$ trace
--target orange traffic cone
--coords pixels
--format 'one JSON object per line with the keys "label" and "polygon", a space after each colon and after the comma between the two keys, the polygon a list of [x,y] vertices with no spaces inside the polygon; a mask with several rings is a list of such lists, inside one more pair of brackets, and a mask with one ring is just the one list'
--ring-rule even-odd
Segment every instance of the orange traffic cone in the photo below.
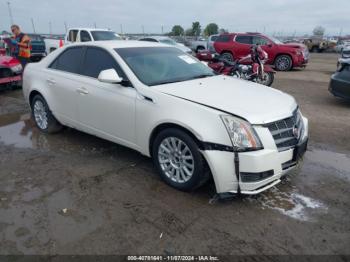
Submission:
{"label": "orange traffic cone", "polygon": [[61,39],[60,38],[59,45],[60,48],[63,47],[63,40]]}

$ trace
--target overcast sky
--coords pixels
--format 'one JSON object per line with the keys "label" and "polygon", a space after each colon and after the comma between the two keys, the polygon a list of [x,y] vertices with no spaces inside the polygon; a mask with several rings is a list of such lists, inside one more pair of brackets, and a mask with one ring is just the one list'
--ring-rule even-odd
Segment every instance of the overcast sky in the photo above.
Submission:
{"label": "overcast sky", "polygon": [[193,21],[200,21],[203,30],[205,25],[212,22],[217,23],[220,28],[224,28],[230,31],[258,31],[270,34],[294,34],[301,35],[307,33],[311,34],[313,29],[317,25],[321,25],[326,28],[326,35],[338,35],[342,28],[342,34],[350,34],[350,0],[221,0],[97,0],[0,0],[0,30],[9,29],[11,22],[6,1],[10,2],[14,21],[26,32],[33,32],[31,17],[34,21],[36,31],[42,33],[49,33],[50,27],[48,22],[51,22],[52,33],[65,33],[64,21],[70,27],[93,27],[95,22],[97,27],[104,28],[110,28],[119,33],[122,24],[124,33],[141,33],[143,25],[146,33],[160,33],[163,25],[164,32],[170,31],[173,25],[178,24],[186,29],[190,27]]}

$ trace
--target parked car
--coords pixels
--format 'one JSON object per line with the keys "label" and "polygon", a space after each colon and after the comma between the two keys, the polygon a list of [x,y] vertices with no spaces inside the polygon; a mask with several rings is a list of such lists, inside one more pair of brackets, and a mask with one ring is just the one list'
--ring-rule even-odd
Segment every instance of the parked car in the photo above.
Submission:
{"label": "parked car", "polygon": [[44,38],[37,34],[28,34],[31,40],[30,42],[31,50],[31,56],[30,60],[35,62],[39,61],[47,55],[46,50],[45,41],[44,43]]}
{"label": "parked car", "polygon": [[22,66],[18,60],[12,57],[3,55],[0,55],[0,90],[2,89],[6,89],[10,87],[13,87],[21,85],[22,73]]}
{"label": "parked car", "polygon": [[53,35],[55,36],[48,35],[50,36],[45,36],[44,38],[46,49],[46,53],[48,54],[61,47],[64,45],[64,35]]}
{"label": "parked car", "polygon": [[143,41],[106,41],[69,45],[57,50],[41,62],[29,64],[24,72],[23,96],[31,107],[34,120],[39,130],[49,133],[60,131],[63,125],[72,127],[91,134],[131,148],[153,159],[155,165],[162,179],[168,184],[180,190],[189,191],[201,186],[212,174],[218,194],[226,192],[248,194],[257,194],[279,183],[282,176],[294,168],[306,150],[308,138],[308,120],[302,115],[294,98],[280,91],[254,83],[216,74],[200,61],[178,49],[167,45]]}
{"label": "parked car", "polygon": [[349,47],[350,47],[350,41],[348,41],[340,40],[335,47],[335,51],[339,53],[342,53],[343,49]]}
{"label": "parked car", "polygon": [[345,47],[342,49],[341,55],[341,58],[350,58],[350,45]]}
{"label": "parked car", "polygon": [[307,47],[310,52],[316,52],[320,53],[326,50],[329,46],[329,42],[321,37],[313,37],[309,38],[305,38],[303,41],[303,42]]}
{"label": "parked car", "polygon": [[331,76],[331,80],[329,86],[329,90],[334,96],[350,100],[350,58],[346,58],[348,59],[340,59],[339,61],[339,65],[337,71]]}
{"label": "parked car", "polygon": [[215,41],[219,35],[217,34],[215,34],[210,36],[209,35],[208,39],[203,38],[199,38],[198,40],[190,42],[190,47],[193,51],[197,53],[204,50],[208,50],[213,53],[215,53],[215,50],[213,45]]}
{"label": "parked car", "polygon": [[146,37],[140,38],[139,41],[157,42],[168,45],[173,46],[188,54],[192,54],[192,50],[184,45],[185,44],[178,43],[172,39],[168,37],[164,36],[148,36]]}
{"label": "parked car", "polygon": [[73,28],[69,29],[65,37],[65,44],[68,44],[78,42],[100,41],[117,40],[122,40],[122,39],[119,35],[112,31],[108,29],[85,28],[84,28]]}
{"label": "parked car", "polygon": [[309,53],[307,49],[302,43],[284,44],[280,41],[272,37],[268,37],[259,33],[229,33],[220,35],[216,40],[214,44],[215,50],[225,59],[231,61],[241,59],[249,54],[252,45],[259,44],[268,55],[268,59],[267,64],[271,64],[274,65],[276,70],[283,71],[288,71],[296,67],[304,67],[307,65],[309,57]]}

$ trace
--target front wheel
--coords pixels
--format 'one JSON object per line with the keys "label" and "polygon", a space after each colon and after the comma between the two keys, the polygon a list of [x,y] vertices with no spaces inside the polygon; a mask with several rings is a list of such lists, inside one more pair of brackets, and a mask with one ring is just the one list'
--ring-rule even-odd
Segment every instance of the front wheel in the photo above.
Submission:
{"label": "front wheel", "polygon": [[48,133],[52,133],[59,132],[62,128],[62,126],[56,119],[53,115],[48,106],[44,98],[40,95],[36,95],[33,99],[31,103],[32,115],[37,127],[43,132]]}
{"label": "front wheel", "polygon": [[290,56],[286,55],[280,55],[276,58],[275,62],[275,66],[276,70],[281,71],[287,71],[291,70],[292,66],[292,60]]}
{"label": "front wheel", "polygon": [[259,83],[267,86],[271,86],[274,80],[274,73],[272,72],[264,72],[262,75],[262,79],[259,80]]}
{"label": "front wheel", "polygon": [[210,176],[204,159],[199,150],[198,146],[191,136],[179,129],[170,128],[162,131],[158,134],[154,141],[152,149],[152,155],[153,161],[163,181],[164,181],[169,185],[177,189],[184,191],[190,191],[197,188],[206,182]]}

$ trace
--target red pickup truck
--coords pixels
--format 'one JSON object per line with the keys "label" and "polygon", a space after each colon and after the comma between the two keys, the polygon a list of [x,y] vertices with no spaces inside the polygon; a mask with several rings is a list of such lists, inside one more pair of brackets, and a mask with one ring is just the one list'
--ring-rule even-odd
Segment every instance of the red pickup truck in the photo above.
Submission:
{"label": "red pickup truck", "polygon": [[268,55],[268,59],[267,63],[275,66],[275,69],[281,71],[288,71],[295,67],[305,67],[308,62],[309,57],[309,53],[305,45],[297,43],[293,43],[285,44],[278,40],[272,37],[268,37],[259,33],[227,33],[219,36],[214,43],[214,47],[217,53],[221,54],[223,58],[233,61],[249,55],[251,46],[258,43]]}

